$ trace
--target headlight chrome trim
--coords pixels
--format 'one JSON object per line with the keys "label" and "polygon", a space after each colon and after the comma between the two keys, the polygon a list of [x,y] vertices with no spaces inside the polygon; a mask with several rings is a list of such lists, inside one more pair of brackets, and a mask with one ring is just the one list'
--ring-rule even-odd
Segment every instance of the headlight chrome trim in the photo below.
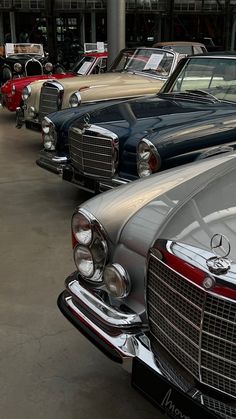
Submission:
{"label": "headlight chrome trim", "polygon": [[49,151],[52,151],[56,149],[57,137],[57,133],[55,128],[55,124],[47,117],[44,117],[41,124],[42,128],[42,132],[44,148]]}
{"label": "headlight chrome trim", "polygon": [[77,92],[75,92],[70,96],[69,100],[69,104],[71,108],[79,107],[82,101],[81,95],[80,94],[78,90]]}
{"label": "headlight chrome trim", "polygon": [[[139,177],[145,177],[157,172],[160,169],[161,165],[161,158],[156,148],[152,142],[146,138],[144,136],[139,142],[137,146],[137,170]],[[154,157],[154,163],[155,167],[153,169],[151,159],[153,159]],[[141,148],[142,145],[145,149],[141,152],[140,148]]]}
{"label": "headlight chrome trim", "polygon": [[[74,242],[74,253],[76,248],[80,247],[84,247],[88,249],[92,256],[94,264],[94,270],[92,276],[84,276],[82,272],[78,268],[77,263],[76,266],[79,273],[83,279],[93,284],[100,285],[103,281],[103,272],[107,262],[108,256],[108,249],[107,236],[103,227],[98,221],[90,212],[83,208],[79,208],[74,213],[71,220],[71,228],[73,236]],[[78,238],[74,221],[77,214],[82,215],[89,223],[91,230],[90,238],[86,241],[78,240]]]}

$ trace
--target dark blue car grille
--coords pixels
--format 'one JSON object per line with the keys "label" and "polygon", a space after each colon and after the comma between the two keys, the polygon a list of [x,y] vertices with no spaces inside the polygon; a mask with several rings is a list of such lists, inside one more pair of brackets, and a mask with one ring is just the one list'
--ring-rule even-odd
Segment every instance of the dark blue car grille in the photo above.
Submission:
{"label": "dark blue car grille", "polygon": [[104,179],[110,179],[114,173],[114,161],[115,157],[111,137],[99,135],[93,135],[93,133],[87,130],[83,133],[78,128],[71,128],[69,131],[69,142],[72,164],[80,173],[87,174],[94,177],[98,177]]}

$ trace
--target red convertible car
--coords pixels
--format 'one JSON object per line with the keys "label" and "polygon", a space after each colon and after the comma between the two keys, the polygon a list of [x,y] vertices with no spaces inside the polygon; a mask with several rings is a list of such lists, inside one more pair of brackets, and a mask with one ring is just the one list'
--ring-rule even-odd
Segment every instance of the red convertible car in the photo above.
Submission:
{"label": "red convertible car", "polygon": [[64,73],[48,74],[14,78],[8,81],[1,86],[0,93],[0,102],[2,106],[13,112],[22,104],[22,92],[24,87],[34,81],[48,79],[58,79],[72,77],[76,77],[80,75],[98,74],[98,73],[106,71],[107,67],[107,52],[105,51],[103,52],[90,52],[83,54],[80,58],[74,65],[70,71]]}

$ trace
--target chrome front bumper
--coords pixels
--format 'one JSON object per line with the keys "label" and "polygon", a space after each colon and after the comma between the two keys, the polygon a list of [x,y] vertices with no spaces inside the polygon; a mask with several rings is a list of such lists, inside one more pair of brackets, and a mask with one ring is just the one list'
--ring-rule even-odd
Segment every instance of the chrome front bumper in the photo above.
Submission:
{"label": "chrome front bumper", "polygon": [[130,180],[119,178],[114,178],[102,181],[98,180],[94,177],[88,176],[79,172],[75,170],[72,164],[68,164],[63,167],[63,171],[62,175],[63,179],[78,186],[81,189],[94,193],[103,192],[116,187],[127,184]]}
{"label": "chrome front bumper", "polygon": [[181,367],[171,363],[165,351],[159,350],[153,353],[149,338],[148,328],[137,314],[133,313],[127,314],[112,307],[102,299],[102,294],[92,292],[80,285],[76,272],[66,279],[66,289],[58,298],[58,305],[61,311],[70,322],[104,353],[113,360],[122,364],[124,368],[132,372],[132,384],[148,398],[157,405],[171,417],[182,417],[186,419],[197,419],[202,416],[209,419],[219,417],[226,419],[236,417],[236,402],[220,400],[219,394],[209,395],[197,388],[193,379],[180,374]]}
{"label": "chrome front bumper", "polygon": [[67,156],[58,156],[57,152],[52,152],[43,150],[39,153],[39,157],[36,161],[36,164],[40,167],[51,172],[55,174],[62,175],[63,169],[64,166],[68,163],[68,159]]}

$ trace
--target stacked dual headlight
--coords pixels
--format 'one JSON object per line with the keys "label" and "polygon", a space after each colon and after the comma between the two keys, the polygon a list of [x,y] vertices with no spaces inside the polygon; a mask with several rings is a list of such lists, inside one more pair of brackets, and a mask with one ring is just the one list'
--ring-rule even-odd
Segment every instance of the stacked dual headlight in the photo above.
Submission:
{"label": "stacked dual headlight", "polygon": [[144,138],[139,142],[137,149],[137,169],[139,177],[145,177],[151,175],[151,174],[156,172],[160,169],[161,165],[161,159],[159,154],[155,146],[148,140]]}
{"label": "stacked dual headlight", "polygon": [[51,151],[55,150],[56,146],[57,139],[57,135],[56,131],[55,126],[51,120],[47,117],[44,117],[42,121],[42,132],[44,148],[47,150]]}
{"label": "stacked dual headlight", "polygon": [[89,212],[82,208],[81,208],[72,216],[72,228],[74,251],[74,260],[78,271],[82,278],[87,281],[98,285],[104,285],[107,290],[113,297],[120,298],[127,296],[130,290],[130,282],[128,274],[122,266],[118,264],[108,264],[108,244],[105,231],[100,223]]}

